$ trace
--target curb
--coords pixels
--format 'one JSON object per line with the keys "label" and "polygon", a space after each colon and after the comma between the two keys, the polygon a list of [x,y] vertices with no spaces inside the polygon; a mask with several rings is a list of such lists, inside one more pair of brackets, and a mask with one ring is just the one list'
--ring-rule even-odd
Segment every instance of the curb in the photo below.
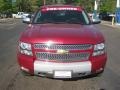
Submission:
{"label": "curb", "polygon": [[101,24],[102,25],[108,26],[113,28],[117,28],[120,29],[120,25],[114,25],[116,24],[112,25],[112,22],[102,21]]}
{"label": "curb", "polygon": [[5,19],[0,19],[0,24],[1,24],[4,23],[2,24],[7,23],[11,23],[15,22],[15,19],[9,18]]}

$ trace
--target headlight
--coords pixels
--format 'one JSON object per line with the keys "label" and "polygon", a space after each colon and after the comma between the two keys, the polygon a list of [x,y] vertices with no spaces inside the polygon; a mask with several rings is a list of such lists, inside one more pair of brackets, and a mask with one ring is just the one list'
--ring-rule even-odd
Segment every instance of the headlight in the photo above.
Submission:
{"label": "headlight", "polygon": [[24,49],[31,50],[31,44],[25,43],[24,42],[20,42],[20,48]]}
{"label": "headlight", "polygon": [[103,43],[99,43],[101,44],[94,45],[94,49],[93,56],[96,56],[101,55],[105,53],[105,44]]}
{"label": "headlight", "polygon": [[31,44],[26,43],[22,42],[20,42],[19,45],[19,50],[21,54],[23,54],[31,56],[34,55],[32,53],[32,49]]}

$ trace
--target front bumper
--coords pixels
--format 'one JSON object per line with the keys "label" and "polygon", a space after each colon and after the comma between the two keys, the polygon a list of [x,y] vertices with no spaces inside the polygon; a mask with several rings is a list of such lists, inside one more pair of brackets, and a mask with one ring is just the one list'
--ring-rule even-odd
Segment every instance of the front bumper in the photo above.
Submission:
{"label": "front bumper", "polygon": [[92,57],[90,61],[79,62],[63,63],[47,62],[43,62],[38,60],[34,60],[34,58],[26,56],[27,55],[18,54],[18,59],[20,66],[22,70],[27,72],[33,75],[35,74],[36,75],[49,77],[53,77],[54,76],[54,72],[55,70],[58,71],[56,70],[61,71],[72,71],[72,77],[80,77],[85,76],[91,74],[99,73],[99,72],[103,71],[106,64],[107,59],[107,55],[106,54],[104,55],[99,56],[95,57]]}
{"label": "front bumper", "polygon": [[72,73],[72,77],[80,77],[85,76],[91,74],[91,71],[92,65],[90,61],[82,62],[68,63],[55,63],[51,62],[53,63],[49,62],[35,61],[34,64],[34,74],[36,75],[50,77],[54,78],[54,71],[71,71]]}

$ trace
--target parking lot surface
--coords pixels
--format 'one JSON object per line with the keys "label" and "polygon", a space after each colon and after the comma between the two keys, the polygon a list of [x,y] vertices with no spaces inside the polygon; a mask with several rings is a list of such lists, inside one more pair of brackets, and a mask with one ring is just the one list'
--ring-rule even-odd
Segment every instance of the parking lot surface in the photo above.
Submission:
{"label": "parking lot surface", "polygon": [[46,78],[44,78],[36,76],[25,76],[20,72],[18,63],[17,62],[16,53],[18,41],[18,39],[20,35],[21,32],[25,30],[26,24],[23,24],[20,20],[16,20],[15,23],[8,23],[0,24],[0,90],[119,90],[120,88],[120,49],[119,51],[120,45],[120,29],[113,27],[107,26],[102,24],[96,25],[96,27],[101,29],[101,31],[104,35],[106,39],[106,43],[108,55],[108,59],[106,67],[104,72],[102,76],[98,77],[85,78],[81,78],[70,80],[61,80]]}

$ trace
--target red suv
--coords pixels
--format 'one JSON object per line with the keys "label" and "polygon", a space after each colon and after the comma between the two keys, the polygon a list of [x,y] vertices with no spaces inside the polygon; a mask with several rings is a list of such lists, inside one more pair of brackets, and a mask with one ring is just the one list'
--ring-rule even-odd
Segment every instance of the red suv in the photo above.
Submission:
{"label": "red suv", "polygon": [[103,73],[107,58],[105,47],[105,42],[104,38],[99,29],[94,27],[95,26],[91,25],[99,22],[94,22],[94,23],[89,19],[87,14],[82,7],[67,5],[58,6],[54,5],[49,5],[51,6],[43,6],[37,11],[32,20],[31,23],[27,28],[22,34],[19,40],[18,50],[18,54],[17,56],[18,60],[21,70],[26,72],[32,75],[36,75],[55,78],[68,78],[79,77],[94,74]]}

